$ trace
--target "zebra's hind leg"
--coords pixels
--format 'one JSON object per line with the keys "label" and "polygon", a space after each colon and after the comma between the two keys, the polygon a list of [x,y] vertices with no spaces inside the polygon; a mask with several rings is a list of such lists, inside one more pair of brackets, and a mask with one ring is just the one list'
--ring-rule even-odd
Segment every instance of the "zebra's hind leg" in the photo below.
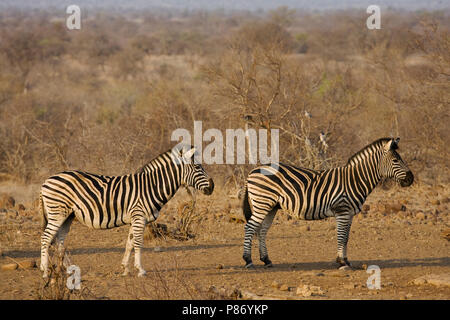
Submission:
{"label": "zebra's hind leg", "polygon": [[56,236],[57,241],[58,253],[61,258],[62,253],[63,255],[64,253],[63,263],[66,268],[72,264],[68,255],[65,251],[64,242],[67,235],[70,230],[71,223],[72,223],[75,216],[74,214],[71,214],[62,225]]}
{"label": "zebra's hind leg", "polygon": [[261,226],[258,231],[259,246],[260,260],[266,265],[264,266],[269,268],[273,266],[271,261],[268,256],[268,251],[266,245],[266,236],[268,231],[272,224],[274,218],[278,208],[274,208],[265,218],[262,223]]}
{"label": "zebra's hind leg", "polygon": [[245,263],[245,268],[252,268],[254,267],[251,256],[251,250],[253,237],[258,230],[261,226],[261,223],[259,223],[251,219],[246,223],[246,224],[244,228],[245,232],[244,243],[244,249],[243,258],[246,264]]}
{"label": "zebra's hind leg", "polygon": [[130,271],[128,267],[129,265],[129,260],[133,246],[133,229],[134,228],[130,227],[128,236],[127,237],[126,247],[124,256],[122,262],[123,273],[122,274],[123,276],[127,276],[128,275]]}
{"label": "zebra's hind leg", "polygon": [[53,213],[51,212],[47,212],[48,220],[47,224],[42,234],[41,239],[41,261],[40,268],[43,273],[43,277],[46,278],[48,277],[48,264],[49,258],[48,251],[51,244],[54,238],[57,234],[61,227],[67,219],[67,215],[62,214],[58,211]]}
{"label": "zebra's hind leg", "polygon": [[336,216],[337,230],[337,240],[338,246],[337,257],[336,261],[339,265],[339,267],[351,267],[351,265],[347,258],[347,244],[349,239],[349,235],[352,222],[352,216],[349,214],[342,214]]}

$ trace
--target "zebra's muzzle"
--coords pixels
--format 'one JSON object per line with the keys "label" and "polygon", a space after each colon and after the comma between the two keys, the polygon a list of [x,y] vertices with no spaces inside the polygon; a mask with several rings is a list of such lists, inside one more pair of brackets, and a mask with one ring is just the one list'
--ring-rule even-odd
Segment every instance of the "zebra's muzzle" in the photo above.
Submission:
{"label": "zebra's muzzle", "polygon": [[213,193],[214,187],[214,183],[212,179],[210,177],[209,182],[209,187],[207,187],[202,190],[205,195],[211,195]]}
{"label": "zebra's muzzle", "polygon": [[414,176],[411,171],[407,171],[405,178],[401,181],[400,180],[400,185],[403,187],[407,187],[411,185],[412,184],[414,180]]}

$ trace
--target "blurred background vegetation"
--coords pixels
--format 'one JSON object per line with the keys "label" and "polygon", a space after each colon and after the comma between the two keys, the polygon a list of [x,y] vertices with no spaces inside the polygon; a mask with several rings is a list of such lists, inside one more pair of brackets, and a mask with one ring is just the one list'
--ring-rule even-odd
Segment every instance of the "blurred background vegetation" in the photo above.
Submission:
{"label": "blurred background vegetation", "polygon": [[[82,18],[82,30],[67,30],[65,24],[66,15],[50,9],[19,10],[10,9],[0,12],[0,180],[12,180],[23,183],[41,183],[47,176],[65,169],[77,169],[108,175],[118,175],[133,172],[152,158],[176,144],[170,141],[172,131],[183,127],[193,132],[193,120],[203,120],[203,129],[214,128],[222,130],[250,127],[280,130],[280,161],[294,165],[322,169],[345,164],[348,158],[367,144],[381,137],[401,136],[400,152],[420,181],[431,184],[449,182],[450,41],[449,34],[449,13],[444,11],[428,12],[382,12],[382,30],[367,30],[365,10],[346,10],[309,13],[284,7],[264,12],[184,11],[179,12],[155,11],[90,12]],[[213,165],[205,167],[218,183],[239,185],[251,166]],[[322,132],[326,143],[319,140]]]}

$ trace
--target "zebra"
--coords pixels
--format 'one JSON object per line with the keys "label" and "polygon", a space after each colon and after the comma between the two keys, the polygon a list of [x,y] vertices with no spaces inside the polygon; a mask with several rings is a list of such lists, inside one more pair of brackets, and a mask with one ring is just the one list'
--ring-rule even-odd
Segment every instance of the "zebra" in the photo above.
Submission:
{"label": "zebra", "polygon": [[255,233],[259,240],[259,247],[260,259],[266,267],[272,267],[265,241],[267,233],[279,208],[298,219],[311,220],[324,219],[330,217],[335,217],[337,226],[337,257],[336,261],[340,267],[352,267],[347,258],[347,244],[353,216],[360,212],[363,204],[370,193],[382,179],[393,178],[403,187],[410,186],[414,180],[414,176],[397,151],[400,138],[381,138],[368,145],[351,157],[345,166],[319,171],[291,166],[279,163],[259,166],[251,171],[248,176],[242,193],[243,203],[243,211],[246,219],[243,257],[246,268],[254,268],[251,257],[252,240]]}
{"label": "zebra", "polygon": [[[41,252],[41,263],[40,268],[43,272],[43,278],[48,277],[48,250],[56,235],[56,244],[60,253],[64,252],[64,240],[75,217],[83,224],[92,229],[109,229],[125,225],[131,225],[127,239],[125,253],[122,260],[123,275],[129,274],[128,264],[132,249],[136,250],[134,266],[138,271],[138,276],[144,276],[146,272],[141,264],[141,249],[143,245],[143,235],[146,224],[157,219],[161,208],[172,198],[180,186],[192,187],[207,195],[211,195],[214,189],[214,183],[202,166],[193,161],[196,151],[195,147],[177,144],[177,146],[155,158],[136,172],[131,174],[120,176],[110,176],[98,175],[80,171],[66,171],[49,177],[43,184],[40,190],[39,204],[42,221]],[[70,264],[68,257],[64,255],[64,264]]]}

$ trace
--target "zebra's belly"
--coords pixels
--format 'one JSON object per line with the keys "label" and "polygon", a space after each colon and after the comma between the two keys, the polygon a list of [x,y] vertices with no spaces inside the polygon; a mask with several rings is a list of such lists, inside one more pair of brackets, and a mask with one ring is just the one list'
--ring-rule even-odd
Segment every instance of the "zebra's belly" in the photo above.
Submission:
{"label": "zebra's belly", "polygon": [[321,210],[317,208],[311,208],[307,210],[303,209],[304,210],[290,210],[286,208],[282,208],[283,210],[284,211],[293,217],[302,220],[319,220],[328,218],[334,216],[334,213],[328,208],[323,209]]}
{"label": "zebra's belly", "polygon": [[108,213],[105,211],[101,212],[103,213],[95,212],[92,213],[88,212],[87,213],[83,212],[76,207],[73,211],[78,221],[88,227],[94,229],[109,229],[125,225],[130,224],[130,219],[128,215],[124,214],[120,215],[112,213]]}

